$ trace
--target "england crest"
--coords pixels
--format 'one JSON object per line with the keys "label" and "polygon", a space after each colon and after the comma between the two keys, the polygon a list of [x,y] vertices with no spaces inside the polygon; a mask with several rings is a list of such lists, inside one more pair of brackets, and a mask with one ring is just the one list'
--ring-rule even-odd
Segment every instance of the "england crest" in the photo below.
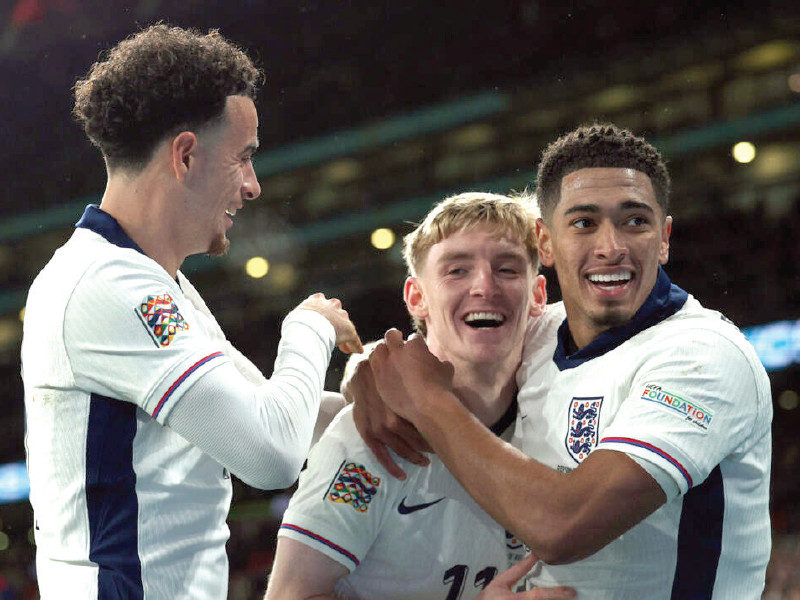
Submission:
{"label": "england crest", "polygon": [[568,424],[565,442],[568,453],[576,463],[582,462],[594,448],[598,441],[598,434],[599,416],[603,397],[579,398],[572,399],[568,414]]}

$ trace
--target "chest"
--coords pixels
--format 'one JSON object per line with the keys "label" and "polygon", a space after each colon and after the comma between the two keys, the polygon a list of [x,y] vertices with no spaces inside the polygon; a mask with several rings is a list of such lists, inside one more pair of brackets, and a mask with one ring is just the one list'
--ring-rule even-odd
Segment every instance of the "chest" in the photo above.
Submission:
{"label": "chest", "polygon": [[636,374],[635,358],[627,352],[618,352],[596,358],[577,367],[561,370],[551,361],[543,365],[535,372],[529,374],[529,382],[524,385],[519,394],[520,412],[517,425],[518,435],[517,445],[528,455],[564,473],[572,470],[585,459],[603,437],[603,431],[613,423],[623,403],[629,399]]}

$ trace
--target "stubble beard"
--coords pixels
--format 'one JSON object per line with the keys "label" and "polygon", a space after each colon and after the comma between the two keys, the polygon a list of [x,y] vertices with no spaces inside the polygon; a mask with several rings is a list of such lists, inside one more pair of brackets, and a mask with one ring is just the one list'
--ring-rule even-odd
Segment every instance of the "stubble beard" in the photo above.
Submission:
{"label": "stubble beard", "polygon": [[226,254],[230,246],[230,241],[224,234],[217,237],[212,241],[207,253],[212,256],[222,256]]}

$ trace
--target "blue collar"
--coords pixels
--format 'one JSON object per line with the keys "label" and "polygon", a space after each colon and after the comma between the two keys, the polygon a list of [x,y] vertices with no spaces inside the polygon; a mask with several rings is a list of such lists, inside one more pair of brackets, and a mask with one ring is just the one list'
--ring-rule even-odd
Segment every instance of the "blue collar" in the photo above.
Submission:
{"label": "blue collar", "polygon": [[119,247],[132,249],[144,254],[143,250],[128,236],[116,220],[109,214],[100,209],[97,205],[90,204],[86,208],[82,216],[74,226],[90,230],[102,236],[109,242]]}
{"label": "blue collar", "polygon": [[586,346],[571,355],[566,354],[571,342],[571,336],[566,318],[557,332],[558,342],[553,359],[560,371],[576,367],[587,361],[607,353],[637,334],[671,316],[684,305],[688,297],[688,293],[672,283],[663,269],[659,266],[657,279],[652,291],[630,321],[624,325],[606,330]]}

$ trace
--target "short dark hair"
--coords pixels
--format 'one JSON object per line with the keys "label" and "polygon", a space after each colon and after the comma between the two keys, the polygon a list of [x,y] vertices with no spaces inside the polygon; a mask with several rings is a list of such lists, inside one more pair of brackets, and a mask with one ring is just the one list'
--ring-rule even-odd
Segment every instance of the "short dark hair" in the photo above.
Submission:
{"label": "short dark hair", "polygon": [[105,53],[74,86],[75,102],[73,114],[81,122],[88,137],[102,152],[109,166],[140,169],[146,165],[158,143],[171,133],[178,133],[181,129],[198,128],[222,117],[228,96],[243,95],[253,99],[264,76],[247,55],[215,30],[203,34],[195,30],[172,27],[159,23],[130,36]]}
{"label": "short dark hair", "polygon": [[665,163],[660,153],[647,141],[628,130],[612,124],[605,123],[581,126],[557,139],[544,150],[538,168],[536,194],[542,216],[549,220],[560,197],[562,179],[571,173],[584,168],[630,168],[642,172],[650,178],[658,203],[666,216],[669,208],[670,177]]}

